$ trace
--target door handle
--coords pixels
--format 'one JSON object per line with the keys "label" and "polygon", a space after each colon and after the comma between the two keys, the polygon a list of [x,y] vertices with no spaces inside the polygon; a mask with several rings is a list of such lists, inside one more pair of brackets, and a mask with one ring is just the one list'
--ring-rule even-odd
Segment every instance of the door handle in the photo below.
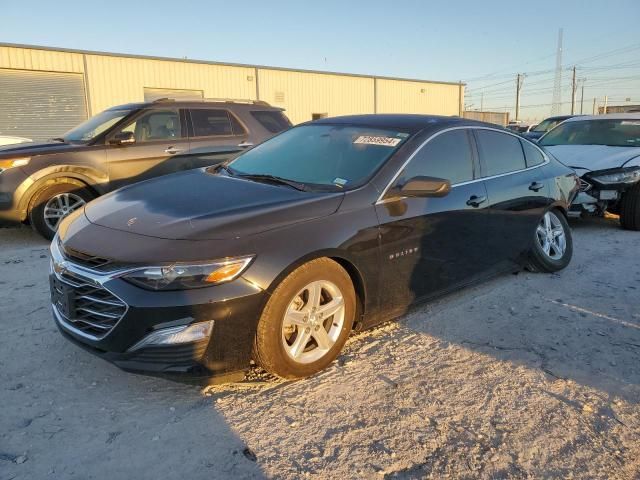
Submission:
{"label": "door handle", "polygon": [[236,146],[243,148],[252,147],[254,144],[250,142],[244,141],[240,143]]}
{"label": "door handle", "polygon": [[536,192],[540,190],[544,187],[544,184],[539,182],[534,182],[530,184],[529,189]]}
{"label": "door handle", "polygon": [[468,205],[474,207],[478,207],[483,203],[487,201],[487,198],[484,196],[480,196],[472,195],[466,203]]}
{"label": "door handle", "polygon": [[163,151],[166,153],[172,155],[179,153],[180,153],[184,150],[176,148],[172,146],[170,146]]}

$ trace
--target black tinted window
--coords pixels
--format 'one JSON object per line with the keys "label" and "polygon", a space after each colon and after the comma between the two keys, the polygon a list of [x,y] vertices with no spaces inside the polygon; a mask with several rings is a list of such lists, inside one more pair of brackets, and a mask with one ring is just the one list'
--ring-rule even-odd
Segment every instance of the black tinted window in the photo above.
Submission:
{"label": "black tinted window", "polygon": [[291,124],[284,114],[278,111],[254,111],[250,113],[264,128],[273,133],[277,133],[287,129],[291,126]]}
{"label": "black tinted window", "polygon": [[398,185],[402,185],[411,178],[417,176],[426,176],[447,179],[453,184],[469,181],[473,179],[473,161],[468,136],[466,130],[454,130],[439,135],[427,143],[415,156],[409,163],[398,179]]}
{"label": "black tinted window", "polygon": [[525,155],[526,163],[527,167],[531,167],[543,163],[545,160],[540,150],[527,141],[521,140],[521,141]]}
{"label": "black tinted window", "polygon": [[526,167],[523,151],[519,140],[516,136],[495,131],[478,129],[476,132],[481,159],[484,167],[483,176],[491,176],[523,169]]}
{"label": "black tinted window", "polygon": [[231,113],[229,113],[229,115],[232,125],[233,134],[236,135],[242,135],[246,134],[246,130],[245,129],[236,117]]}
{"label": "black tinted window", "polygon": [[225,135],[232,135],[233,131],[228,112],[225,110],[203,109],[191,109],[191,115],[195,137]]}

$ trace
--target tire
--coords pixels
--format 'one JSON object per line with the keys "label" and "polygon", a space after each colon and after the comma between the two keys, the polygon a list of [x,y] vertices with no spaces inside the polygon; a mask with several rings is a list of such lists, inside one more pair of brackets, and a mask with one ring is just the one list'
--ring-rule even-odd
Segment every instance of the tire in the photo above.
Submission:
{"label": "tire", "polygon": [[640,231],[640,183],[636,183],[635,185],[624,193],[621,201],[620,210],[620,223],[624,229],[629,230]]}
{"label": "tire", "polygon": [[[307,377],[324,369],[338,356],[352,329],[356,311],[356,297],[354,287],[349,274],[336,262],[327,258],[320,258],[302,265],[287,276],[277,287],[269,299],[263,311],[258,324],[254,344],[254,352],[256,363],[271,374],[287,379],[294,379]],[[318,305],[315,310],[311,310],[312,305]],[[314,302],[313,298],[319,298],[319,302]]]}
{"label": "tire", "polygon": [[[533,245],[530,250],[529,257],[528,269],[535,272],[541,272],[552,273],[563,269],[570,263],[573,252],[572,236],[570,227],[563,213],[557,210],[549,210],[542,217],[534,233]],[[547,235],[549,225],[551,229]],[[545,247],[548,241],[548,248]],[[550,240],[552,236],[554,240]]]}
{"label": "tire", "polygon": [[[95,197],[88,189],[84,183],[74,179],[65,178],[63,179],[57,179],[44,187],[37,192],[32,199],[29,214],[29,220],[33,229],[45,238],[51,240],[54,236],[61,220],[67,215],[78,208],[80,208]],[[57,223],[54,224],[57,218]],[[54,214],[56,217],[52,218]]]}

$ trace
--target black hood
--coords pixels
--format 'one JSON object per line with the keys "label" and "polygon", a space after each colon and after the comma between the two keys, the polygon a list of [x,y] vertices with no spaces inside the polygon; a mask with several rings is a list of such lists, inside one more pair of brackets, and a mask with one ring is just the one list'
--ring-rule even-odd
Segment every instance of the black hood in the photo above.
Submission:
{"label": "black hood", "polygon": [[31,156],[56,153],[77,149],[86,146],[83,144],[74,144],[63,142],[57,142],[51,141],[49,142],[29,142],[4,146],[0,147],[0,158],[10,158],[18,156]]}
{"label": "black hood", "polygon": [[164,176],[115,191],[92,202],[86,207],[85,215],[91,223],[109,228],[158,238],[195,240],[237,238],[299,222],[329,215],[335,212],[342,201],[344,193],[324,193],[302,192],[286,186],[267,184],[210,172],[204,169],[198,169],[176,174]]}

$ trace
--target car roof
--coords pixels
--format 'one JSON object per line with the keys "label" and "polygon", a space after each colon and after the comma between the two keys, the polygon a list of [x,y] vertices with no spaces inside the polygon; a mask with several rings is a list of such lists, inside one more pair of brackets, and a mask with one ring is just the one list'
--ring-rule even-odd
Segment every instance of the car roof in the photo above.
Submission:
{"label": "car roof", "polygon": [[135,102],[114,106],[107,109],[108,111],[121,110],[131,110],[143,108],[164,108],[168,106],[173,106],[183,108],[212,107],[255,110],[285,111],[281,108],[272,106],[266,102],[260,101],[220,100],[183,100],[159,99],[159,100],[144,102]]}
{"label": "car roof", "polygon": [[347,125],[371,127],[383,129],[400,129],[412,133],[416,133],[427,128],[434,129],[441,127],[456,125],[463,126],[484,126],[499,129],[503,128],[497,125],[473,120],[466,119],[456,116],[444,116],[412,114],[365,114],[361,115],[351,115],[325,118],[306,123],[303,125],[314,124]]}
{"label": "car roof", "polygon": [[579,116],[570,118],[566,122],[578,121],[591,120],[622,120],[627,119],[636,120],[640,120],[640,112],[638,113],[616,113],[612,114],[592,115]]}

